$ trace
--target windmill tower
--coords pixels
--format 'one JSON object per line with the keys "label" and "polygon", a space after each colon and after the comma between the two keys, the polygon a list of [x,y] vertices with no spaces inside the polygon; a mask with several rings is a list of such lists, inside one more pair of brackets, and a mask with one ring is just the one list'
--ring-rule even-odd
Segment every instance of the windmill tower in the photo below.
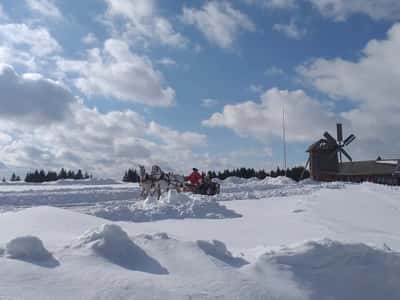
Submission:
{"label": "windmill tower", "polygon": [[342,124],[337,124],[337,140],[328,132],[323,133],[324,138],[311,145],[307,150],[309,153],[309,159],[306,165],[310,164],[310,169],[311,177],[316,180],[335,180],[341,163],[342,163],[342,155],[346,157],[351,163],[352,159],[351,156],[343,149],[354,141],[356,137],[352,134],[348,136],[344,141],[343,138]]}

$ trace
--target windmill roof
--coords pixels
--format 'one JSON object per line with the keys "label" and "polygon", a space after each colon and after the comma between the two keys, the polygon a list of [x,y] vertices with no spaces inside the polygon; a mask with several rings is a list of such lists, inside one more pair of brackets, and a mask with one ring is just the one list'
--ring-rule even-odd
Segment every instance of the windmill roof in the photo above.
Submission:
{"label": "windmill roof", "polygon": [[307,148],[306,152],[310,152],[324,150],[328,150],[327,145],[327,141],[325,139],[321,139],[312,144]]}

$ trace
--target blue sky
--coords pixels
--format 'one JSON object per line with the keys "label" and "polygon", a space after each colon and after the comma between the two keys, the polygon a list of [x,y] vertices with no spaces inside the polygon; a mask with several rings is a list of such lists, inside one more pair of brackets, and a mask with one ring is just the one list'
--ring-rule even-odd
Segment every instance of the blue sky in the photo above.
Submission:
{"label": "blue sky", "polygon": [[283,104],[287,112],[288,150],[289,165],[303,164],[306,159],[305,147],[319,137],[325,129],[333,130],[335,122],[343,122],[347,133],[354,132],[359,138],[349,149],[355,159],[400,156],[398,133],[400,62],[398,54],[400,43],[400,2],[393,0],[247,0],[223,1],[99,0],[75,1],[49,0],[0,0],[0,86],[4,91],[0,98],[3,109],[0,113],[0,143],[3,172],[36,168],[81,167],[90,171],[118,176],[124,168],[141,164],[159,164],[163,167],[187,172],[192,166],[208,169],[247,166],[268,169],[282,164],[281,115]]}

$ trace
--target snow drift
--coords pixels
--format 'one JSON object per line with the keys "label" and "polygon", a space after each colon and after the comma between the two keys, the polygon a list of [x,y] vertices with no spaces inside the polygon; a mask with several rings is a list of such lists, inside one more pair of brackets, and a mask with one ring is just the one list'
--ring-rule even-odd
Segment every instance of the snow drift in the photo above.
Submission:
{"label": "snow drift", "polygon": [[89,211],[89,214],[114,221],[121,221],[144,222],[167,219],[178,219],[193,218],[214,219],[237,218],[242,216],[211,199],[205,198],[195,199],[186,194],[170,190],[169,192],[161,196],[160,201],[150,197],[144,201],[137,202],[132,204],[122,205],[99,205]]}
{"label": "snow drift", "polygon": [[77,243],[72,247],[75,249],[89,249],[99,256],[119,266],[130,270],[134,270],[152,273],[155,274],[166,274],[169,272],[164,268],[154,259],[150,257],[128,237],[127,233],[119,226],[114,224],[106,224],[100,227],[90,230],[85,233],[79,238]]}
{"label": "snow drift", "polygon": [[400,299],[400,254],[392,252],[373,248],[363,244],[346,244],[329,240],[315,242],[313,241],[294,248],[285,248],[275,253],[268,253],[261,257],[251,268],[256,269],[263,269],[267,265],[274,264],[278,269],[291,271],[292,278],[303,290],[310,300],[330,299],[351,300],[357,299],[370,300],[382,299],[389,300]]}
{"label": "snow drift", "polygon": [[313,193],[322,189],[340,189],[345,188],[346,184],[342,182],[318,182],[310,180],[306,180],[298,182],[286,177],[281,176],[276,178],[268,177],[262,180],[255,178],[246,179],[234,177],[231,177],[224,180],[220,181],[221,187],[221,193],[213,197],[217,201],[225,201],[240,200],[257,199],[294,196],[299,195],[308,195]]}
{"label": "snow drift", "polygon": [[234,267],[241,267],[244,265],[248,264],[248,262],[242,258],[238,257],[234,257],[231,252],[227,249],[226,245],[222,242],[217,240],[212,240],[211,242],[202,240],[198,240],[197,243],[198,247],[202,249],[206,254],[216,258]]}
{"label": "snow drift", "polygon": [[45,248],[42,241],[38,237],[32,236],[24,236],[13,239],[6,244],[5,250],[3,250],[4,254],[8,258],[29,262],[48,267],[54,267],[58,265],[58,262],[54,258],[52,254]]}
{"label": "snow drift", "polygon": [[[115,217],[115,207],[122,206],[126,208],[128,221],[138,211],[145,211],[143,219],[149,220],[154,212],[159,212],[163,218],[169,218],[168,208],[178,215],[192,204],[214,202],[219,196],[223,200],[245,200],[226,202],[227,207],[242,214],[243,218],[227,218],[223,220],[200,219],[171,220],[137,223],[121,222],[117,225],[101,218],[54,207],[38,207],[0,214],[0,245],[5,245],[0,252],[0,299],[64,300],[69,299],[114,299],[213,300],[217,299],[258,300],[351,300],[400,299],[400,247],[400,216],[399,187],[390,187],[371,184],[321,183],[308,180],[296,183],[277,178],[276,182],[265,182],[255,179],[221,183],[230,191],[214,197],[200,197],[196,195],[171,193],[163,196],[160,202],[149,199],[139,202],[117,200],[82,206],[81,211],[89,211],[96,204],[96,209],[110,209],[110,214]],[[73,190],[78,202],[98,187],[74,186],[40,186],[29,192],[38,194],[37,198],[23,198],[32,205],[42,195],[60,190]],[[32,186],[1,186],[18,200],[18,193],[27,192]],[[58,259],[57,268],[49,268],[41,261],[51,253]],[[126,186],[109,185],[100,198],[106,199],[106,193]],[[44,243],[35,239],[20,239],[28,236],[39,237]],[[7,244],[15,244],[10,250],[5,248]],[[251,201],[253,195],[260,201]],[[52,201],[50,196],[42,202]],[[8,252],[16,256],[12,260]]]}

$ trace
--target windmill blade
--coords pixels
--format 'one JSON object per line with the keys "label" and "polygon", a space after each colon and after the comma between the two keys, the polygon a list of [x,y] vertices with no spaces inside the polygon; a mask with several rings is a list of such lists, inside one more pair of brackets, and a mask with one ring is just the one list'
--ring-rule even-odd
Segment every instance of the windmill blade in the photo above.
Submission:
{"label": "windmill blade", "polygon": [[346,156],[349,161],[352,162],[352,159],[350,155],[342,148],[339,149],[339,150],[342,154]]}
{"label": "windmill blade", "polygon": [[352,134],[344,140],[343,144],[346,146],[348,145],[356,139],[356,136]]}
{"label": "windmill blade", "polygon": [[302,180],[309,164],[310,164],[310,159],[309,157],[306,163],[302,172],[299,180]]}
{"label": "windmill blade", "polygon": [[327,132],[326,133],[325,131],[324,136],[327,140],[328,144],[335,145],[337,145],[337,141]]}
{"label": "windmill blade", "polygon": [[343,141],[343,128],[341,123],[338,123],[337,126],[337,140],[339,143]]}

